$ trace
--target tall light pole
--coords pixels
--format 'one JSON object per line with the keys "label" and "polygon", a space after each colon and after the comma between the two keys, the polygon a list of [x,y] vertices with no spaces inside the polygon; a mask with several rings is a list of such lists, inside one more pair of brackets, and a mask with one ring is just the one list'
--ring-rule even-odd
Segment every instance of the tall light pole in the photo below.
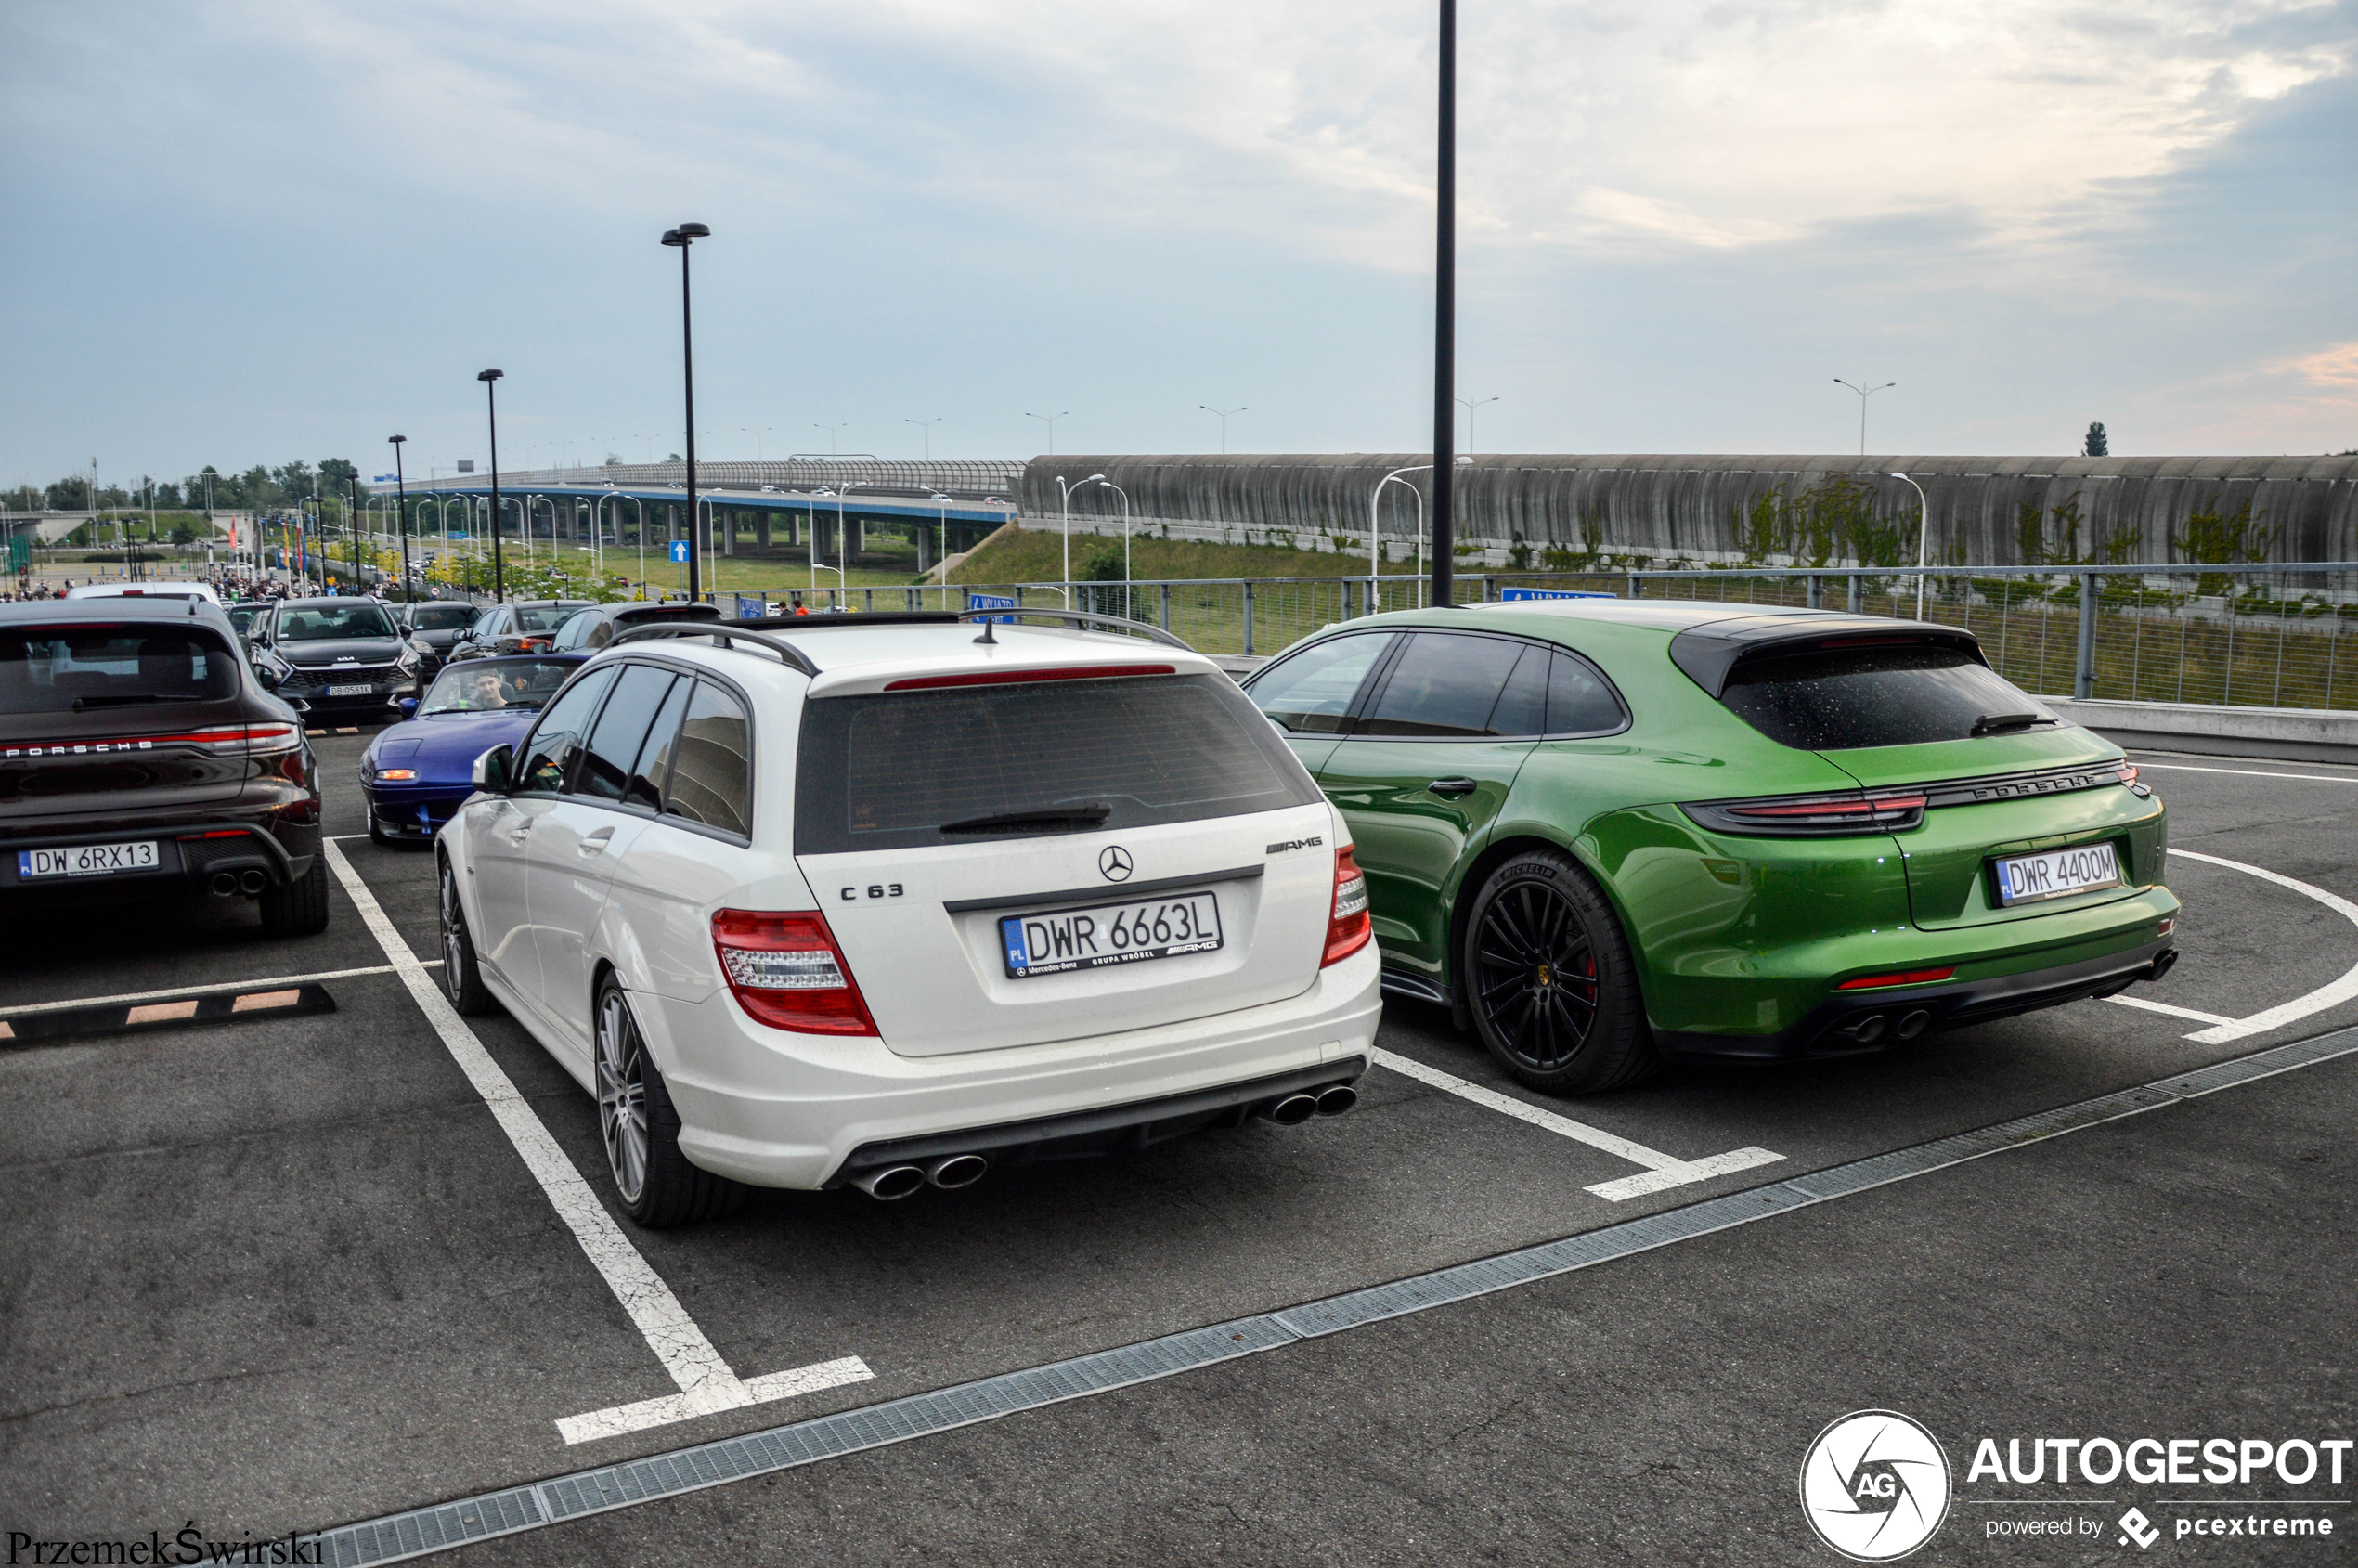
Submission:
{"label": "tall light pole", "polygon": [[943,422],[944,416],[928,420],[904,419],[904,421],[920,426],[924,437],[923,453],[925,460],[929,461],[929,447],[930,427],[933,422]]}
{"label": "tall light pole", "polygon": [[1069,499],[1073,491],[1090,483],[1103,481],[1106,476],[1101,473],[1087,477],[1076,484],[1069,485],[1063,475],[1054,476],[1060,488],[1062,503],[1063,535],[1063,579],[1066,586],[1060,591],[1065,592],[1067,606],[1071,603],[1069,588],[1071,577],[1069,556]]}
{"label": "tall light pole", "polygon": [[1467,450],[1470,455],[1475,447],[1474,433],[1474,413],[1480,407],[1501,399],[1497,395],[1478,400],[1456,399],[1457,403],[1467,409]]}
{"label": "tall light pole", "polygon": [[952,499],[948,494],[938,490],[929,497],[939,506],[939,556],[938,566],[941,573],[942,602],[944,609],[948,607],[948,586],[946,512]]}
{"label": "tall light pole", "polygon": [[1928,564],[1928,503],[1922,486],[1909,475],[1903,473],[1893,472],[1890,475],[1907,482],[1917,492],[1920,501],[1920,534],[1915,615],[1914,618],[1921,622],[1924,618],[1924,608],[1925,577],[1924,568]]}
{"label": "tall light pole", "polygon": [[844,509],[844,498],[851,488],[867,486],[870,482],[853,481],[841,484],[836,486],[836,496],[838,518],[839,587],[844,606],[849,608],[848,579],[848,528]]}
{"label": "tall light pole", "polygon": [[1124,533],[1124,595],[1122,615],[1132,617],[1131,596],[1131,508],[1126,490],[1112,481],[1100,477],[1100,483],[1112,489],[1121,498]]}
{"label": "tall light pole", "polygon": [[1048,455],[1055,456],[1055,424],[1056,420],[1069,416],[1070,410],[1064,410],[1053,415],[1047,415],[1027,412],[1024,417],[1038,419],[1043,421],[1048,428]]}
{"label": "tall light pole", "polygon": [[395,447],[396,461],[397,510],[397,528],[400,538],[405,603],[414,603],[407,521],[406,477],[403,461],[403,449],[407,436],[396,434],[387,438]]}
{"label": "tall light pole", "polygon": [[1368,583],[1368,614],[1378,613],[1380,590],[1378,578],[1381,561],[1379,504],[1385,486],[1398,482],[1417,496],[1420,512],[1423,499],[1402,476],[1410,473],[1434,471],[1435,464],[1406,465],[1384,475],[1370,494],[1370,572]]}
{"label": "tall light pole", "polygon": [[1221,421],[1221,455],[1226,454],[1225,436],[1225,426],[1227,418],[1234,414],[1249,411],[1249,407],[1239,407],[1236,408],[1221,408],[1207,405],[1198,405],[1202,410],[1214,413]]}
{"label": "tall light pole", "polygon": [[763,436],[771,432],[773,427],[740,427],[743,433],[755,434],[757,437],[757,462],[763,460]]}
{"label": "tall light pole", "polygon": [[495,382],[505,373],[497,368],[480,371],[477,379],[485,384],[486,389],[489,447],[489,495],[488,516],[494,571],[495,603],[504,603],[504,575],[499,526],[499,471],[497,442]]}
{"label": "tall light pole", "polygon": [[814,423],[812,427],[826,431],[830,435],[830,455],[836,455],[838,448],[837,434],[844,426]]}
{"label": "tall light pole", "polygon": [[1434,356],[1432,603],[1436,607],[1454,606],[1454,424],[1455,275],[1457,0],[1439,0]]}
{"label": "tall light pole", "polygon": [[1859,427],[1859,455],[1863,457],[1866,451],[1867,401],[1875,392],[1896,386],[1897,382],[1889,382],[1869,387],[1849,382],[1843,378],[1832,378],[1838,384],[1843,384],[1857,393],[1861,398]]}
{"label": "tall light pole", "polygon": [[685,427],[685,482],[688,531],[687,590],[690,603],[701,603],[701,553],[695,512],[696,493],[695,425],[693,396],[693,339],[690,280],[690,252],[693,240],[710,236],[709,227],[700,223],[683,223],[661,236],[661,244],[680,249],[681,261],[683,342],[683,383]]}

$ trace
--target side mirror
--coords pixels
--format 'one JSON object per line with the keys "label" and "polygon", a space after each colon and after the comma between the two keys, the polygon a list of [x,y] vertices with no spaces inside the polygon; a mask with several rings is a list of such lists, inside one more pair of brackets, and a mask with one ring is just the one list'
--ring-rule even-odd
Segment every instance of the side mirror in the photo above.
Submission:
{"label": "side mirror", "polygon": [[473,782],[476,788],[486,793],[504,794],[509,786],[512,754],[510,748],[502,746],[493,748],[479,756],[473,766]]}
{"label": "side mirror", "polygon": [[416,716],[420,702],[414,697],[405,697],[399,700],[397,706],[404,720],[413,719]]}
{"label": "side mirror", "polygon": [[258,683],[266,691],[275,693],[282,683],[283,675],[275,663],[256,660],[252,665]]}

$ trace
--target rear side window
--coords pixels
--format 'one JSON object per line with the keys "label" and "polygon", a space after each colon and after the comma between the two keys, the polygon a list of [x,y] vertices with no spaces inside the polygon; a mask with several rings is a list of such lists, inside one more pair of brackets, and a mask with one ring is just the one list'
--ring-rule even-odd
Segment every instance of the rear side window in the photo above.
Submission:
{"label": "rear side window", "polygon": [[650,727],[676,679],[668,670],[631,664],[615,680],[613,694],[598,717],[574,780],[573,793],[597,799],[618,802],[623,798],[633,763],[642,750]]}
{"label": "rear side window", "polygon": [[1179,676],[1039,682],[823,699],[805,703],[797,783],[796,848],[801,853],[907,848],[1146,826],[1265,811],[1316,802],[1322,797],[1290,751],[1241,692],[1220,676]]}
{"label": "rear side window", "polygon": [[2028,696],[1961,650],[1919,646],[1884,648],[1820,648],[1788,655],[1745,659],[1730,671],[1720,697],[1725,706],[1773,740],[1803,750],[1842,750],[1968,738],[1976,733],[2026,728],[2025,719],[2052,725],[2054,717]]}
{"label": "rear side window", "polygon": [[1271,721],[1294,733],[1328,734],[1343,732],[1353,703],[1367,677],[1395,639],[1389,633],[1337,637],[1288,657],[1253,680],[1250,698]]}
{"label": "rear side window", "polygon": [[681,718],[693,689],[693,680],[683,677],[675,681],[649,729],[625,789],[623,803],[651,810],[661,810],[664,786],[668,775]]}
{"label": "rear side window", "polygon": [[582,606],[578,604],[563,604],[551,606],[511,607],[519,631],[535,634],[545,633],[555,629]]}
{"label": "rear side window", "polygon": [[522,766],[515,771],[516,790],[526,793],[555,793],[563,790],[565,777],[578,753],[587,726],[614,674],[611,668],[594,670],[564,692],[544,714],[526,743]]}
{"label": "rear side window", "polygon": [[1599,734],[1619,731],[1628,720],[1618,696],[1600,673],[1584,660],[1559,650],[1551,655],[1548,679],[1547,732],[1558,735]]}
{"label": "rear side window", "polygon": [[205,628],[148,625],[21,627],[0,631],[0,714],[14,715],[124,709],[228,698],[239,691],[236,657],[221,639]]}
{"label": "rear side window", "polygon": [[664,797],[663,813],[750,837],[750,734],[746,710],[734,693],[706,680],[698,682],[686,708],[669,761]]}
{"label": "rear side window", "polygon": [[553,641],[552,647],[555,651],[573,651],[582,647],[594,624],[600,617],[593,611],[583,611],[576,614],[563,625]]}
{"label": "rear side window", "polygon": [[[1497,714],[1509,681],[1530,650],[1528,645],[1502,639],[1449,633],[1417,633],[1394,665],[1374,708],[1354,732],[1362,736],[1461,738],[1513,733],[1536,734],[1540,710],[1536,680],[1521,687],[1506,716]],[[1512,731],[1494,729],[1494,719],[1521,719],[1527,727]]]}

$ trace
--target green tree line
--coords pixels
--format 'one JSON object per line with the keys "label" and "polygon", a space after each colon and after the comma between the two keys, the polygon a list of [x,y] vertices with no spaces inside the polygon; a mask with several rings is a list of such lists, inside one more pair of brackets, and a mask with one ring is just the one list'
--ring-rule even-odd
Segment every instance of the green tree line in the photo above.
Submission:
{"label": "green tree line", "polygon": [[[45,486],[23,486],[0,493],[0,505],[10,511],[80,511],[119,509],[193,510],[268,511],[292,507],[317,494],[326,498],[346,499],[358,468],[350,459],[327,458],[315,464],[298,460],[273,467],[258,463],[240,473],[220,471],[211,465],[176,482],[144,476],[135,485],[105,483],[94,493],[88,474],[70,474]],[[364,483],[359,491],[364,499],[371,491]]]}

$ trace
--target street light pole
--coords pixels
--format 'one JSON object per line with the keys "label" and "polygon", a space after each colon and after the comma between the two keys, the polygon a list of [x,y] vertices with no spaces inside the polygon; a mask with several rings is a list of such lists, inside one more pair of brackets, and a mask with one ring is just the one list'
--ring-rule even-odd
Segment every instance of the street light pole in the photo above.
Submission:
{"label": "street light pole", "polygon": [[1234,414],[1249,411],[1249,407],[1240,407],[1233,409],[1213,408],[1208,405],[1198,405],[1199,408],[1215,414],[1221,421],[1221,453],[1224,456],[1226,452],[1225,440],[1225,422],[1227,418]]}
{"label": "street light pole", "polygon": [[1043,415],[1027,412],[1025,417],[1041,419],[1048,425],[1048,455],[1055,456],[1055,424],[1056,420],[1069,416],[1070,410],[1064,410],[1053,415]]}
{"label": "street light pole", "polygon": [[1875,392],[1896,386],[1897,382],[1884,383],[1871,387],[1864,387],[1837,377],[1832,379],[1838,384],[1843,384],[1857,393],[1861,398],[1859,430],[1859,455],[1863,457],[1866,451],[1867,399]]}
{"label": "street light pole", "polygon": [[1907,473],[1893,472],[1890,476],[1901,479],[1916,490],[1920,500],[1920,534],[1915,615],[1914,618],[1921,622],[1924,618],[1924,609],[1925,577],[1924,569],[1928,564],[1928,500],[1922,486]]}
{"label": "street light pole", "polygon": [[1500,399],[1497,395],[1478,400],[1455,399],[1459,404],[1468,409],[1467,449],[1470,455],[1474,448],[1474,415],[1479,407]]}
{"label": "street light pole", "polygon": [[400,537],[405,603],[414,604],[414,590],[412,583],[407,524],[406,476],[403,462],[403,449],[407,436],[396,434],[388,438],[395,449],[397,498],[397,529]]}
{"label": "street light pole", "polygon": [[1072,581],[1069,558],[1069,499],[1072,491],[1093,482],[1104,481],[1105,476],[1101,472],[1069,486],[1063,475],[1054,476],[1060,488],[1062,504],[1063,549],[1063,578],[1065,586],[1059,590],[1065,593],[1067,607],[1071,603],[1069,588]]}
{"label": "street light pole", "polygon": [[[1381,562],[1379,504],[1385,486],[1398,481],[1417,495],[1413,486],[1406,483],[1401,476],[1413,472],[1438,471],[1435,464],[1406,465],[1384,475],[1371,493],[1370,503],[1370,573],[1368,586],[1368,614],[1378,613],[1380,607],[1378,577]],[[1418,495],[1419,506],[1421,511],[1421,496]]]}
{"label": "street light pole", "polygon": [[488,369],[479,372],[477,379],[486,385],[489,439],[489,486],[488,521],[491,537],[494,575],[495,603],[504,603],[504,577],[500,530],[499,471],[497,442],[495,382],[505,373],[498,369]]}
{"label": "street light pole", "polygon": [[1439,0],[1436,250],[1434,365],[1432,601],[1434,607],[1454,606],[1454,422],[1455,278],[1457,0]]}
{"label": "street light pole", "polygon": [[709,227],[700,223],[683,223],[663,234],[660,243],[680,249],[681,261],[683,342],[683,382],[685,421],[685,483],[688,532],[687,590],[690,603],[702,602],[701,551],[696,515],[696,466],[693,378],[693,339],[690,282],[690,252],[693,240],[710,236]]}
{"label": "street light pole", "polygon": [[919,426],[924,434],[923,452],[925,460],[929,461],[929,439],[931,423],[943,422],[943,416],[928,420],[904,419],[904,422],[912,423]]}
{"label": "street light pole", "polygon": [[1125,616],[1134,618],[1131,603],[1131,538],[1132,533],[1130,502],[1125,489],[1113,482],[1101,477],[1099,482],[1111,488],[1121,498],[1124,531],[1124,607],[1122,613]]}

